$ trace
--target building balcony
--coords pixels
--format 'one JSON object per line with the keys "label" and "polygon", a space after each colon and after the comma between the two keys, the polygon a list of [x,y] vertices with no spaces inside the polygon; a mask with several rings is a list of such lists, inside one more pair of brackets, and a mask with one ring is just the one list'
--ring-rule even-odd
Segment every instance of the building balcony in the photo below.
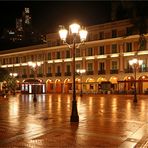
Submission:
{"label": "building balcony", "polygon": [[125,71],[124,69],[125,73],[133,73],[133,69],[125,69]]}
{"label": "building balcony", "polygon": [[30,74],[29,76],[30,78],[34,78],[34,74]]}
{"label": "building balcony", "polygon": [[71,76],[71,72],[65,72],[65,76]]}
{"label": "building balcony", "polygon": [[139,68],[139,72],[148,72],[148,67],[143,67],[145,68]]}
{"label": "building balcony", "polygon": [[43,74],[37,74],[37,77],[43,77]]}
{"label": "building balcony", "polygon": [[48,73],[47,72],[46,77],[52,77],[52,73]]}
{"label": "building balcony", "polygon": [[55,73],[55,76],[61,76],[61,73]]}
{"label": "building balcony", "polygon": [[24,74],[23,73],[22,78],[27,78],[27,76],[28,75]]}
{"label": "building balcony", "polygon": [[99,70],[98,73],[98,75],[101,75],[106,73],[106,71],[104,70]]}
{"label": "building balcony", "polygon": [[93,75],[95,73],[92,71],[87,71],[86,74],[89,75]]}
{"label": "building balcony", "polygon": [[110,74],[118,74],[118,69],[112,69],[111,71],[110,69]]}

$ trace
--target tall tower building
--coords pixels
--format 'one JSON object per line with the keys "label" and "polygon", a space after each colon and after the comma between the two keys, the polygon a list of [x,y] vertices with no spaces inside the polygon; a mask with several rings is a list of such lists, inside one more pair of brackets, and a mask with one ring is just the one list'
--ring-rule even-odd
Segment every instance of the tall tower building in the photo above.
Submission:
{"label": "tall tower building", "polygon": [[22,19],[20,18],[21,19],[16,18],[16,30],[19,31],[23,31]]}

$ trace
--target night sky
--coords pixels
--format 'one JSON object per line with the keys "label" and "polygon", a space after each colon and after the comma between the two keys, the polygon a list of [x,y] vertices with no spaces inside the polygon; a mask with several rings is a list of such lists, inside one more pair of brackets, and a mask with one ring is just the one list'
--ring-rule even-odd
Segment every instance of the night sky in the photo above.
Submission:
{"label": "night sky", "polygon": [[59,29],[58,26],[61,25],[68,25],[74,20],[76,20],[85,26],[94,25],[106,22],[110,20],[111,4],[111,2],[109,1],[72,1],[30,1],[32,2],[26,1],[28,2],[20,1],[1,1],[0,4],[0,30],[4,27],[15,27],[15,19],[21,17],[24,7],[29,7],[31,12],[32,18],[32,24],[34,28],[42,32],[55,32]]}

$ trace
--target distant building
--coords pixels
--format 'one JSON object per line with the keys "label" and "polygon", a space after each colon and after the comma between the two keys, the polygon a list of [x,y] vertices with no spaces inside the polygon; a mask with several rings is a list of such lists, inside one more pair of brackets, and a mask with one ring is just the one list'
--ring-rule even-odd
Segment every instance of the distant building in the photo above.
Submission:
{"label": "distant building", "polygon": [[42,35],[33,29],[32,25],[31,21],[32,22],[31,14],[30,13],[30,9],[28,8],[24,8],[24,11],[22,13],[22,17],[20,18],[16,18],[16,23],[15,28],[8,29],[4,29],[4,31],[1,37],[1,38],[5,43],[6,46],[9,50],[10,48],[10,46],[7,47],[8,41],[9,43],[9,44],[13,43],[13,46],[12,44],[11,48],[19,47],[27,45],[35,44],[40,43],[38,44],[42,43]]}

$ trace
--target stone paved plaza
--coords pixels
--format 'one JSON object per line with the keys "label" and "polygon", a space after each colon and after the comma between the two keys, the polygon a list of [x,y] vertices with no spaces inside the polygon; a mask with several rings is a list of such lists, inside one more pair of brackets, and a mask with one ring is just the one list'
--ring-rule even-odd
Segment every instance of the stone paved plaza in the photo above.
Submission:
{"label": "stone paved plaza", "polygon": [[72,100],[72,94],[55,94],[37,95],[38,101],[34,104],[32,95],[26,95],[16,94],[16,96],[10,96],[7,98],[0,97],[0,148],[11,148],[15,147],[30,148],[46,148],[50,147],[57,148],[118,148],[147,147],[148,145],[148,100],[148,95],[142,95],[138,96],[138,104],[133,104],[133,95],[86,95],[86,94],[81,97],[77,94],[77,103],[79,118],[79,123],[70,123],[71,110]]}

